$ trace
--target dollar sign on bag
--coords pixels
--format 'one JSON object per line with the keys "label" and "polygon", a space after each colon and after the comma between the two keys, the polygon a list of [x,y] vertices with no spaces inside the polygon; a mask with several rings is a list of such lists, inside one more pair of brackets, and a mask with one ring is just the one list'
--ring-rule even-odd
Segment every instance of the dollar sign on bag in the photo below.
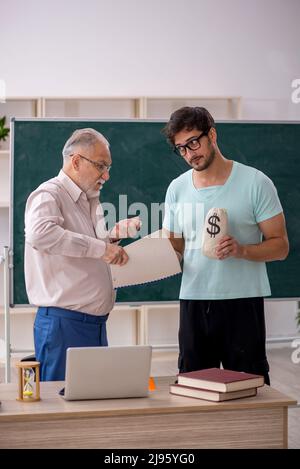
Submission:
{"label": "dollar sign on bag", "polygon": [[213,214],[213,215],[209,217],[208,222],[211,226],[211,229],[207,228],[207,232],[210,234],[211,238],[216,236],[220,231],[220,226],[216,223],[217,221],[220,222],[220,218],[218,217],[216,213]]}

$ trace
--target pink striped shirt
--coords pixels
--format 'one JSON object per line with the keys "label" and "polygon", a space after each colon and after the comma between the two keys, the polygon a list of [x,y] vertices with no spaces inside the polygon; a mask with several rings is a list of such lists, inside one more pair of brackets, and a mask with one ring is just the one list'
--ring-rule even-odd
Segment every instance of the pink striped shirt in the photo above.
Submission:
{"label": "pink striped shirt", "polygon": [[28,297],[31,304],[39,306],[51,306],[60,307],[95,315],[104,315],[110,312],[114,305],[115,299],[115,293],[112,286],[110,267],[101,258],[105,251],[106,243],[110,242],[106,228],[102,209],[98,195],[89,199],[85,193],[61,170],[58,176],[41,184],[28,198],[25,211],[25,278]]}

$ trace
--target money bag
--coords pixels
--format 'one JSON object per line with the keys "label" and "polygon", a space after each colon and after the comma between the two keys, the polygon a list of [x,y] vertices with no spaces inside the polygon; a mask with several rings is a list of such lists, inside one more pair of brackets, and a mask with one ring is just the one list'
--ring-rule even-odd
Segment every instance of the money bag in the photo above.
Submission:
{"label": "money bag", "polygon": [[204,225],[202,240],[202,254],[210,258],[218,259],[215,250],[219,242],[222,237],[228,234],[228,220],[227,213],[226,209],[222,208],[213,208],[207,213]]}

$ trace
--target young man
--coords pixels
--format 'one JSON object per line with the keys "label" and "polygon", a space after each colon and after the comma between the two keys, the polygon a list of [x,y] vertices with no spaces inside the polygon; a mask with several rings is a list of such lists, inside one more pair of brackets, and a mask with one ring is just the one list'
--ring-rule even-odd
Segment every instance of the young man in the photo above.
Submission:
{"label": "young man", "polygon": [[63,167],[58,176],[40,185],[28,198],[25,213],[25,276],[27,293],[30,303],[38,306],[34,327],[34,338],[36,359],[41,362],[41,381],[65,380],[66,351],[68,347],[97,346],[107,346],[106,322],[115,300],[109,264],[125,265],[129,258],[123,248],[112,243],[120,238],[128,236],[128,228],[132,229],[132,223],[139,230],[140,222],[138,218],[120,221],[110,233],[107,232],[102,208],[99,199],[99,192],[105,182],[109,181],[109,172],[112,161],[108,142],[101,134],[93,129],[82,129],[74,132],[65,144],[63,151]]}
{"label": "young man", "polygon": [[[265,262],[286,259],[289,247],[283,212],[276,190],[271,180],[259,170],[225,158],[218,148],[214,119],[206,109],[199,107],[183,107],[173,113],[163,132],[178,155],[186,160],[191,169],[171,182],[166,195],[166,214],[163,225],[176,251],[183,255],[183,273],[180,294],[179,359],[179,371],[184,372],[213,367],[221,367],[263,375],[269,385],[269,368],[266,356],[265,341],[264,297],[270,295],[270,289]],[[217,258],[213,259],[204,256],[201,250],[201,238],[205,216],[211,208],[225,208],[228,215],[228,234],[221,239],[215,250]],[[186,214],[188,205],[192,206],[190,213],[194,213],[192,221]],[[197,241],[190,242],[194,234]],[[192,233],[196,224],[196,232]]]}

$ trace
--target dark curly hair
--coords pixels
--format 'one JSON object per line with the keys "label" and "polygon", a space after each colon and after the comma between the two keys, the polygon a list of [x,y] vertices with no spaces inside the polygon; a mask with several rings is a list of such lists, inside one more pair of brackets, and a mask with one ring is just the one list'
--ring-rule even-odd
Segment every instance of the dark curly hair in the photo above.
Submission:
{"label": "dark curly hair", "polygon": [[166,137],[168,141],[171,145],[174,145],[174,139],[176,134],[184,129],[189,130],[196,129],[204,132],[208,132],[212,127],[215,128],[215,122],[208,110],[202,107],[191,107],[185,106],[173,112],[168,123],[166,125],[162,130],[162,132]]}

